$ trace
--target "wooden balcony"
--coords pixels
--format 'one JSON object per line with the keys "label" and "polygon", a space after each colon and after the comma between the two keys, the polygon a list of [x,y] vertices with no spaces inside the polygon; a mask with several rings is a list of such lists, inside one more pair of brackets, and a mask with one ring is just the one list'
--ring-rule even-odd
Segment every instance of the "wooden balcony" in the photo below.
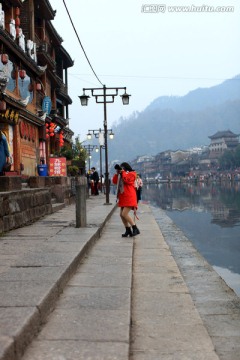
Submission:
{"label": "wooden balcony", "polygon": [[43,66],[47,65],[49,69],[54,70],[56,67],[56,63],[51,54],[52,54],[52,47],[49,43],[40,41],[38,39],[37,44],[37,56],[39,64],[40,64]]}

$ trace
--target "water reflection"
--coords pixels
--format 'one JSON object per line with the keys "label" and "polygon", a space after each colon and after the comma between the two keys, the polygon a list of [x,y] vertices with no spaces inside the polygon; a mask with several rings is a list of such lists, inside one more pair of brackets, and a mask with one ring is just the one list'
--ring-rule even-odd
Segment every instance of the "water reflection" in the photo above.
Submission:
{"label": "water reflection", "polygon": [[187,184],[174,183],[170,184],[161,184],[148,186],[144,186],[143,193],[143,201],[149,201],[152,205],[165,209],[167,214],[174,222],[186,235],[198,250],[235,292],[240,296],[240,235],[239,231],[240,219],[240,183],[229,183],[224,186],[219,184]]}
{"label": "water reflection", "polygon": [[150,201],[157,206],[165,210],[171,211],[175,210],[182,211],[189,209],[199,212],[206,211],[211,213],[212,217],[212,223],[224,227],[238,226],[240,223],[240,182],[232,183],[229,182],[223,186],[219,184],[212,184],[208,185],[204,183],[192,184],[179,184],[181,183],[162,184],[145,186],[143,194],[143,199]]}

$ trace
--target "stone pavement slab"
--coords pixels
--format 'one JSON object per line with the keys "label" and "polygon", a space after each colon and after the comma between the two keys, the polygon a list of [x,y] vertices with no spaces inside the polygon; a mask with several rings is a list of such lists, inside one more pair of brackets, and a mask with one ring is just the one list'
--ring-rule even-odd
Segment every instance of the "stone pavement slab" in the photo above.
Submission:
{"label": "stone pavement slab", "polygon": [[211,339],[219,359],[224,360],[240,360],[240,299],[234,292],[200,254],[185,235],[161,209],[152,207],[153,214],[160,228],[166,242],[167,243],[188,288],[189,293],[207,331]]}
{"label": "stone pavement slab", "polygon": [[132,301],[132,321],[131,344],[131,360],[181,359],[194,359],[198,360],[203,359],[215,360],[219,359],[215,351],[211,340],[195,307],[187,287],[176,263],[170,251],[154,218],[150,208],[145,207],[144,222],[141,227],[141,236],[136,238],[134,242],[133,280]]}
{"label": "stone pavement slab", "polygon": [[[46,324],[40,333],[27,350],[22,360],[44,360],[48,357],[52,359],[85,360],[89,359],[102,360],[110,359],[123,360],[129,360],[129,348],[131,313],[131,292],[133,239],[120,237],[124,227],[120,222],[119,213],[115,211],[105,227],[101,237],[81,262],[81,264],[76,273],[71,279],[61,295],[54,311],[50,315]],[[50,352],[52,357],[48,356]]]}
{"label": "stone pavement slab", "polygon": [[27,351],[22,360],[44,360],[51,351],[52,359],[73,360],[77,359],[102,360],[108,359],[143,360],[177,360],[215,360],[219,359],[211,339],[176,263],[168,245],[165,241],[149,207],[143,205],[139,225],[142,234],[132,239],[123,239],[120,235],[122,231],[118,211],[113,214],[100,239],[82,261],[76,273],[69,282],[56,305],[56,309],[49,317],[46,325]]}
{"label": "stone pavement slab", "polygon": [[127,343],[111,342],[98,342],[80,341],[72,340],[66,341],[52,340],[48,341],[43,340],[43,341],[37,343],[33,343],[29,352],[27,352],[25,359],[34,360],[44,359],[45,360],[64,360],[68,359],[75,360],[124,360],[128,359],[129,346]]}
{"label": "stone pavement slab", "polygon": [[71,205],[28,226],[11,231],[3,235],[0,240],[0,360],[18,360],[25,349],[44,322],[47,316],[52,310],[63,289],[79,265],[81,260],[95,240],[99,238],[106,222],[115,206],[115,198],[110,205],[105,205],[105,196],[101,195],[97,197],[90,197],[87,201],[87,228],[76,228],[76,210],[75,205]]}
{"label": "stone pavement slab", "polygon": [[[39,334],[27,348],[21,360],[178,360],[240,360],[240,300],[201,256],[184,235],[166,215],[166,213],[142,203],[139,210],[139,226],[141,234],[134,238],[121,238],[123,230],[118,211],[114,211],[104,227],[101,221],[113,210],[108,205],[103,206],[100,198],[93,198],[94,206],[89,208],[88,226],[79,232],[74,228],[73,209],[67,208],[64,214],[55,215],[52,219],[45,219],[44,230],[38,240],[34,236],[32,244],[29,229],[20,229],[19,241],[27,241],[29,246],[23,246],[16,259],[10,241],[16,242],[16,237],[4,237],[9,253],[9,265],[2,266],[7,270],[0,271],[0,280],[1,292],[6,291],[8,300],[12,295],[12,306],[0,306],[0,350],[0,360],[18,360],[16,354],[20,356],[34,334],[41,328]],[[43,256],[45,251],[54,253],[49,266]],[[29,273],[25,262],[28,253],[33,271]],[[65,252],[67,260],[72,255],[72,260],[68,267],[63,256]],[[41,234],[41,227],[39,223],[35,228],[35,234]],[[87,239],[93,239],[94,246],[89,248]],[[59,224],[63,215],[65,220],[63,227]],[[46,231],[46,227],[52,228],[48,237]],[[28,298],[24,295],[21,287],[27,292]],[[35,270],[39,270],[39,278],[37,279]],[[13,293],[7,293],[7,285]],[[2,296],[3,305],[8,302]],[[52,232],[55,223],[56,232]],[[18,275],[15,269],[21,269]],[[19,300],[16,292],[20,292]],[[64,268],[64,273],[58,278]],[[56,258],[60,259],[57,265]]]}

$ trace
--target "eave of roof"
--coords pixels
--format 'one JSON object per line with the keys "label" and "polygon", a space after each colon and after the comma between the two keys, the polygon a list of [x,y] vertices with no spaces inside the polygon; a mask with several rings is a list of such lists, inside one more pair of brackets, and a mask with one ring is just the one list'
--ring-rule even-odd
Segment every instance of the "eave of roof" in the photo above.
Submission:
{"label": "eave of roof", "polygon": [[219,131],[214,134],[214,135],[208,137],[211,139],[217,139],[227,137],[233,137],[235,138],[239,136],[239,134],[235,134],[231,131],[229,130],[225,130],[227,131]]}
{"label": "eave of roof", "polygon": [[56,10],[53,10],[53,9],[49,1],[50,0],[35,0],[35,15],[38,15],[36,16],[41,17],[47,20],[53,20],[55,16],[56,12]]}
{"label": "eave of roof", "polygon": [[63,58],[63,65],[64,69],[71,67],[74,65],[74,61],[72,59],[69,54],[63,46],[61,45],[57,50],[58,53],[58,50],[61,55],[62,60]]}
{"label": "eave of roof", "polygon": [[46,23],[46,27],[47,29],[51,34],[52,35],[51,39],[54,45],[57,46],[61,45],[61,44],[63,41],[62,37],[59,34],[55,28],[51,21],[47,21]]}

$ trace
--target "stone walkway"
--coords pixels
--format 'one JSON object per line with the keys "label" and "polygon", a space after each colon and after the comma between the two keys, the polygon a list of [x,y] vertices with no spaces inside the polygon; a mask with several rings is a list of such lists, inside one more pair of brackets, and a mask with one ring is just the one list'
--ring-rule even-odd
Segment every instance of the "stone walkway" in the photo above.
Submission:
{"label": "stone walkway", "polygon": [[[74,227],[74,207],[70,206],[28,227],[11,232],[0,240],[1,259],[5,259],[5,264],[1,266],[0,279],[0,360],[57,360],[218,360],[240,360],[240,300],[226,285],[210,266],[206,263],[180,231],[162,211],[154,209],[145,204],[140,204],[138,225],[142,233],[134,238],[122,238],[123,227],[120,221],[118,209],[114,212],[114,198],[111,205],[104,205],[103,196],[88,199],[87,227],[79,230]],[[105,226],[105,221],[113,210],[113,212]],[[208,281],[199,281],[202,276]]]}

